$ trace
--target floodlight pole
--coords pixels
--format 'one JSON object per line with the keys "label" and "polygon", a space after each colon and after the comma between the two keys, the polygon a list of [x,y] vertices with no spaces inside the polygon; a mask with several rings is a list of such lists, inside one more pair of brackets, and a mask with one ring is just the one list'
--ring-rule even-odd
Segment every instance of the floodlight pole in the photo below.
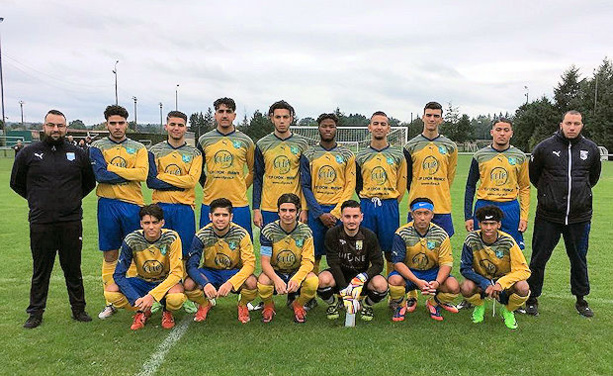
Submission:
{"label": "floodlight pole", "polygon": [[164,133],[163,132],[163,106],[162,102],[159,103],[160,113],[160,134]]}
{"label": "floodlight pole", "polygon": [[19,101],[21,113],[21,122],[22,128],[24,125],[24,113],[23,106],[25,102],[22,100]]}
{"label": "floodlight pole", "polygon": [[178,92],[179,84],[176,85],[175,106],[175,111],[178,111]]}
{"label": "floodlight pole", "polygon": [[[2,145],[6,145],[6,118],[5,114],[4,95],[3,71],[2,66],[2,59],[1,36],[1,31],[0,33],[0,92],[2,111],[2,128],[0,129],[2,132],[2,141],[3,141]],[[4,18],[0,17],[0,23],[4,22]]]}
{"label": "floodlight pole", "polygon": [[136,131],[138,130],[137,125],[137,97],[133,96],[132,98],[134,102],[134,130]]}
{"label": "floodlight pole", "polygon": [[114,68],[112,72],[114,73],[115,83],[115,105],[118,105],[118,84],[117,69],[117,65],[119,62],[119,60],[116,60]]}

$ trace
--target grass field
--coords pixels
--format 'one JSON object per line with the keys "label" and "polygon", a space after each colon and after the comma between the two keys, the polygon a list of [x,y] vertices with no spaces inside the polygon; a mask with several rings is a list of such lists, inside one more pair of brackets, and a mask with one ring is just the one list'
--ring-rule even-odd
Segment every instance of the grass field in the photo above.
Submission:
{"label": "grass field", "polygon": [[[470,312],[463,311],[456,315],[446,314],[443,322],[435,322],[427,316],[422,299],[417,310],[402,323],[392,323],[390,312],[383,303],[376,307],[374,320],[369,323],[358,322],[357,328],[342,328],[342,320],[327,321],[322,305],[309,313],[307,324],[293,324],[291,310],[284,308],[285,298],[277,298],[278,314],[271,324],[261,324],[259,312],[252,313],[252,322],[242,326],[236,319],[235,297],[222,299],[204,323],[194,323],[184,311],[177,314],[177,325],[171,332],[161,328],[159,314],[153,316],[145,329],[135,332],[130,331],[131,315],[123,311],[107,320],[84,324],[72,321],[61,270],[57,261],[52,278],[47,308],[42,326],[34,330],[23,329],[29,297],[31,266],[26,201],[10,190],[9,181],[12,159],[0,159],[0,248],[3,262],[0,267],[0,309],[2,313],[0,346],[1,374],[20,375],[93,375],[164,374],[178,375],[209,374],[281,375],[288,374],[381,374],[404,373],[422,374],[485,375],[523,374],[540,375],[613,375],[613,308],[611,268],[613,255],[607,243],[613,239],[611,216],[613,212],[613,164],[605,163],[600,183],[595,189],[595,209],[588,257],[592,292],[588,299],[596,314],[593,319],[585,319],[576,313],[569,285],[569,263],[562,246],[557,248],[548,266],[539,317],[518,316],[519,330],[509,331],[498,317],[492,319],[490,303],[485,323],[477,326],[470,322]],[[83,272],[89,314],[95,317],[104,303],[100,278],[101,254],[97,249],[96,196],[92,193],[84,201],[84,227]],[[462,203],[470,156],[460,156],[457,177],[452,190],[454,222],[457,234],[452,240],[455,260],[454,273],[459,276],[459,258],[464,235]],[[526,236],[528,247],[526,255],[529,260],[532,227]],[[536,200],[533,193],[532,217]],[[406,201],[402,217],[406,218]]]}

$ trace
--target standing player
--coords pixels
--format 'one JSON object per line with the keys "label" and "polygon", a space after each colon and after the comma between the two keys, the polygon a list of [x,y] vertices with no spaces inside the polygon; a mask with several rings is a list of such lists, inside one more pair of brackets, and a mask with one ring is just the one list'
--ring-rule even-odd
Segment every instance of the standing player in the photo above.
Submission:
{"label": "standing player", "polygon": [[[148,170],[148,157],[146,148],[140,143],[126,137],[128,112],[125,108],[117,105],[110,105],[104,111],[109,137],[94,141],[89,150],[91,163],[97,180],[99,184],[96,192],[99,197],[97,214],[98,220],[99,248],[103,253],[102,278],[104,286],[112,282],[120,247],[124,238],[129,234],[139,228],[139,211],[144,202],[140,183],[146,181]],[[115,313],[115,308],[108,303],[99,315],[99,319],[105,319]]]}
{"label": "standing player", "polygon": [[227,296],[229,292],[241,293],[238,305],[238,320],[244,324],[250,321],[249,312],[247,304],[257,297],[257,280],[253,274],[255,267],[255,257],[250,236],[245,229],[232,222],[233,216],[233,209],[232,204],[228,199],[220,198],[212,201],[210,205],[210,223],[198,231],[193,240],[186,264],[189,277],[184,282],[187,297],[200,305],[194,319],[198,322],[204,321],[212,305],[208,300]]}
{"label": "standing player", "polygon": [[197,147],[202,152],[204,163],[201,178],[201,184],[203,188],[203,200],[200,219],[200,229],[210,222],[210,205],[213,200],[219,198],[227,198],[233,205],[233,222],[245,229],[252,238],[251,216],[247,196],[247,190],[253,181],[254,157],[254,143],[248,136],[236,129],[233,123],[236,116],[236,105],[233,99],[224,97],[216,100],[213,105],[215,110],[216,129],[206,133],[199,138]]}
{"label": "standing player", "polygon": [[[476,189],[477,195],[477,201],[475,205],[475,211],[484,206],[494,205],[500,208],[505,214],[502,220],[501,230],[513,236],[520,248],[524,249],[523,233],[527,229],[530,199],[530,183],[528,173],[528,159],[524,153],[510,144],[510,140],[513,135],[512,125],[509,120],[502,118],[495,122],[490,132],[493,138],[492,144],[476,152],[473,157],[466,185],[464,205],[466,231],[470,232],[479,228],[473,217],[472,205]],[[480,180],[479,188],[475,187]]]}
{"label": "standing player", "polygon": [[336,143],[336,130],[338,119],[334,113],[322,114],[317,119],[320,138],[319,144],[310,148],[304,152],[301,158],[301,184],[308,206],[308,224],[313,233],[315,252],[315,265],[314,272],[318,273],[320,260],[326,253],[324,245],[324,237],[328,229],[336,226],[341,216],[341,205],[352,197],[355,189],[355,157],[349,149]]}
{"label": "standing player", "polygon": [[382,249],[388,262],[388,273],[392,268],[390,261],[394,234],[399,225],[399,204],[406,190],[407,168],[406,162],[401,149],[390,145],[387,139],[390,130],[389,119],[383,111],[377,111],[371,117],[368,129],[371,133],[371,141],[369,147],[359,151],[356,157],[356,191],[361,200],[361,205],[364,216],[363,226],[371,230],[376,234]]}
{"label": "standing player", "polygon": [[393,321],[403,321],[407,312],[413,312],[417,305],[416,300],[409,305],[404,302],[405,292],[418,289],[425,295],[431,295],[426,302],[426,307],[432,319],[439,321],[443,320],[440,310],[441,307],[451,313],[459,312],[452,303],[459,293],[460,289],[458,282],[450,273],[453,265],[453,257],[449,237],[446,231],[431,221],[434,215],[434,206],[431,200],[427,198],[416,198],[410,204],[411,213],[413,221],[400,227],[394,235],[393,252],[393,259],[395,270],[388,277],[390,296],[397,304],[393,317]]}
{"label": "standing player", "polygon": [[507,233],[500,231],[504,214],[500,208],[492,205],[479,208],[476,212],[476,217],[482,230],[476,230],[469,233],[464,243],[461,259],[461,274],[466,278],[461,285],[462,294],[466,300],[475,306],[472,316],[473,323],[481,323],[484,319],[485,305],[483,299],[485,297],[496,299],[503,305],[501,312],[505,325],[510,329],[516,329],[517,325],[513,311],[522,305],[528,298],[530,293],[527,279],[531,274],[522,252],[513,238]]}
{"label": "standing player", "polygon": [[262,321],[266,323],[271,321],[276,313],[272,293],[287,294],[299,292],[300,296],[292,302],[296,323],[303,323],[307,320],[304,304],[315,297],[318,284],[318,277],[312,272],[314,261],[314,250],[312,232],[307,225],[298,221],[301,205],[300,198],[292,193],[285,193],[280,196],[277,202],[279,219],[267,225],[262,229],[260,237],[262,270],[257,283],[259,294],[264,304],[262,315]]}
{"label": "standing player", "polygon": [[[121,247],[121,253],[117,266],[113,275],[114,283],[108,283],[105,287],[105,297],[114,307],[133,309],[137,310],[131,329],[136,330],[143,328],[146,322],[151,315],[151,308],[154,302],[166,302],[162,317],[162,328],[171,329],[175,324],[171,311],[179,310],[186,299],[181,281],[184,275],[184,269],[182,258],[181,239],[175,231],[162,228],[164,224],[164,213],[158,205],[154,204],[142,207],[139,212],[141,230],[134,231],[126,237]],[[137,274],[134,278],[125,276],[133,261],[136,267]]]}
{"label": "standing player", "polygon": [[371,321],[374,316],[373,305],[385,298],[388,292],[388,284],[384,277],[380,275],[383,269],[383,256],[376,235],[371,231],[361,226],[363,218],[360,205],[357,201],[350,200],[343,202],[341,208],[341,216],[342,226],[337,226],[329,230],[325,236],[326,258],[329,268],[318,275],[319,280],[318,295],[328,304],[327,313],[328,319],[338,319],[341,303],[336,296],[341,290],[345,290],[351,284],[363,285],[367,290],[362,292],[365,297],[362,302],[361,317],[363,321]]}
{"label": "standing player", "polygon": [[[284,100],[273,103],[270,108],[268,114],[275,128],[274,132],[257,141],[255,153],[255,168],[253,194],[253,221],[256,226],[261,228],[274,221],[279,219],[276,204],[277,199],[284,193],[293,193],[301,199],[301,207],[306,208],[307,206],[301,189],[299,171],[301,154],[309,147],[307,139],[290,131],[290,126],[294,118],[294,108]],[[300,212],[300,222],[307,223],[307,210]]]}
{"label": "standing player", "polygon": [[[442,106],[436,102],[430,102],[425,105],[422,119],[424,124],[423,132],[409,141],[404,147],[404,153],[408,167],[407,188],[409,192],[409,203],[419,197],[429,198],[434,204],[435,212],[432,221],[444,229],[451,238],[454,233],[451,211],[451,198],[450,189],[456,173],[458,151],[455,143],[446,137],[439,134],[439,127],[443,121],[443,113]],[[407,222],[412,220],[409,210]]]}

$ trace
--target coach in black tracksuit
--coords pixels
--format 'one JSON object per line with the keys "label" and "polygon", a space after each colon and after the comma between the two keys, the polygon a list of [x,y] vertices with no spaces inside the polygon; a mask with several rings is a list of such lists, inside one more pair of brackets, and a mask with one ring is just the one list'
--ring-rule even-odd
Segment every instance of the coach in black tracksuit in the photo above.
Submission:
{"label": "coach in black tracksuit", "polygon": [[583,127],[581,114],[576,111],[569,111],[564,116],[559,131],[536,146],[532,153],[529,169],[530,180],[538,189],[538,203],[532,241],[531,276],[528,280],[532,294],[526,305],[526,314],[538,315],[538,305],[537,298],[541,295],[546,264],[562,234],[571,266],[571,292],[577,299],[575,307],[580,314],[586,317],[592,317],[593,313],[584,298],[590,291],[586,258],[592,213],[592,188],[598,181],[601,170],[600,154],[597,145],[580,134]]}
{"label": "coach in black tracksuit", "polygon": [[81,269],[82,229],[82,212],[81,201],[95,186],[95,178],[87,156],[81,148],[68,143],[63,139],[67,129],[65,116],[60,111],[52,110],[45,116],[43,127],[45,135],[44,140],[32,144],[21,151],[17,156],[13,166],[10,185],[15,192],[27,199],[29,207],[30,239],[33,262],[33,271],[30,295],[30,304],[26,311],[30,315],[23,327],[34,328],[40,325],[46,304],[50,278],[55,258],[55,253],[59,253],[60,264],[63,270],[73,317],[76,321],[92,321],[85,311],[85,300]]}

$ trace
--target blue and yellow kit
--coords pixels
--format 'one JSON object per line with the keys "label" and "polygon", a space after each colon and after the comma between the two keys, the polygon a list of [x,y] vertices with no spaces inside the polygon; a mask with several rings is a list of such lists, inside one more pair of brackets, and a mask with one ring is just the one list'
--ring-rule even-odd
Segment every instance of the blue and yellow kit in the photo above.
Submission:
{"label": "blue and yellow kit", "polygon": [[291,279],[301,283],[313,269],[314,263],[314,249],[312,233],[310,229],[306,224],[298,222],[295,228],[290,232],[285,232],[281,226],[279,219],[267,225],[262,229],[260,237],[261,249],[262,256],[271,256],[270,264],[276,272],[284,274],[294,274]]}
{"label": "blue and yellow kit", "polygon": [[356,191],[360,198],[396,199],[401,198],[406,190],[407,178],[407,168],[406,161],[403,155],[402,149],[392,146],[388,146],[382,150],[378,150],[369,146],[369,147],[359,151],[356,157]]}
{"label": "blue and yellow kit", "polygon": [[453,267],[453,259],[450,241],[449,237],[446,231],[432,222],[425,235],[421,235],[413,226],[413,221],[401,226],[395,233],[392,249],[392,259],[393,263],[404,263],[409,269],[423,271],[443,266]]}
{"label": "blue and yellow kit", "polygon": [[89,150],[91,163],[98,183],[96,194],[102,198],[114,199],[142,206],[144,202],[140,183],[146,181],[148,172],[148,156],[145,145],[127,138],[121,142],[114,142],[107,137],[93,142]]}
{"label": "blue and yellow kit", "polygon": [[187,271],[190,277],[197,283],[202,286],[206,285],[207,281],[200,272],[198,268],[206,268],[220,270],[226,270],[241,269],[229,280],[235,291],[238,291],[248,277],[253,274],[255,267],[255,257],[252,243],[248,232],[237,224],[231,223],[229,230],[224,236],[218,236],[215,232],[212,222],[198,231],[195,236],[189,252],[189,257],[186,263]]}
{"label": "blue and yellow kit", "polygon": [[342,217],[340,208],[343,202],[352,198],[356,183],[356,172],[355,157],[349,149],[341,145],[337,145],[329,150],[318,144],[303,153],[301,159],[301,183],[310,213],[315,219],[324,213],[319,205],[335,205],[330,213],[337,218]]}
{"label": "blue and yellow kit", "polygon": [[162,141],[149,149],[149,175],[147,179],[147,183],[148,187],[154,189],[152,196],[152,203],[159,203],[182,204],[194,207],[195,203],[195,187],[200,178],[202,167],[202,157],[201,152],[194,147],[185,144],[176,148],[171,145],[166,141]]}
{"label": "blue and yellow kit", "polygon": [[496,241],[492,244],[486,244],[481,237],[481,230],[469,232],[464,243],[461,259],[461,274],[466,278],[474,282],[484,291],[495,282],[499,283],[504,290],[508,289],[513,286],[516,282],[527,280],[531,273],[524,256],[513,237],[506,233],[499,231]]}
{"label": "blue and yellow kit", "polygon": [[[473,157],[466,185],[464,210],[466,219],[472,218],[473,199],[476,191],[477,199],[499,202],[507,202],[519,198],[520,208],[520,219],[528,221],[530,197],[530,185],[528,167],[528,158],[522,151],[512,146],[503,151],[496,150],[491,145],[477,151]],[[479,188],[475,187],[480,180]]]}
{"label": "blue and yellow kit", "polygon": [[428,198],[434,202],[434,214],[451,214],[451,199],[450,188],[456,175],[458,152],[456,144],[446,137],[441,135],[431,140],[421,134],[408,141],[404,148],[404,153],[408,167],[407,189],[409,190],[409,204],[416,198],[423,197]]}
{"label": "blue and yellow kit", "polygon": [[202,152],[204,162],[201,177],[203,189],[203,205],[209,205],[214,199],[223,197],[229,199],[235,208],[248,206],[247,189],[253,182],[254,160],[254,143],[248,136],[237,130],[225,135],[215,129],[199,137],[197,148]]}
{"label": "blue and yellow kit", "polygon": [[184,268],[182,260],[182,251],[181,240],[174,230],[162,229],[160,238],[153,242],[149,242],[145,237],[142,230],[138,230],[131,233],[125,238],[121,247],[121,251],[113,277],[122,292],[132,305],[140,297],[127,280],[126,274],[133,260],[136,267],[137,275],[136,277],[151,283],[160,283],[148,293],[158,302],[165,296],[169,289],[181,281],[184,275]]}
{"label": "blue and yellow kit", "polygon": [[302,136],[294,134],[285,139],[281,139],[272,133],[257,141],[255,152],[255,168],[253,194],[253,208],[271,212],[277,212],[277,198],[284,193],[293,193],[301,198],[303,208],[307,207],[300,183],[300,156],[308,149],[308,140]]}

